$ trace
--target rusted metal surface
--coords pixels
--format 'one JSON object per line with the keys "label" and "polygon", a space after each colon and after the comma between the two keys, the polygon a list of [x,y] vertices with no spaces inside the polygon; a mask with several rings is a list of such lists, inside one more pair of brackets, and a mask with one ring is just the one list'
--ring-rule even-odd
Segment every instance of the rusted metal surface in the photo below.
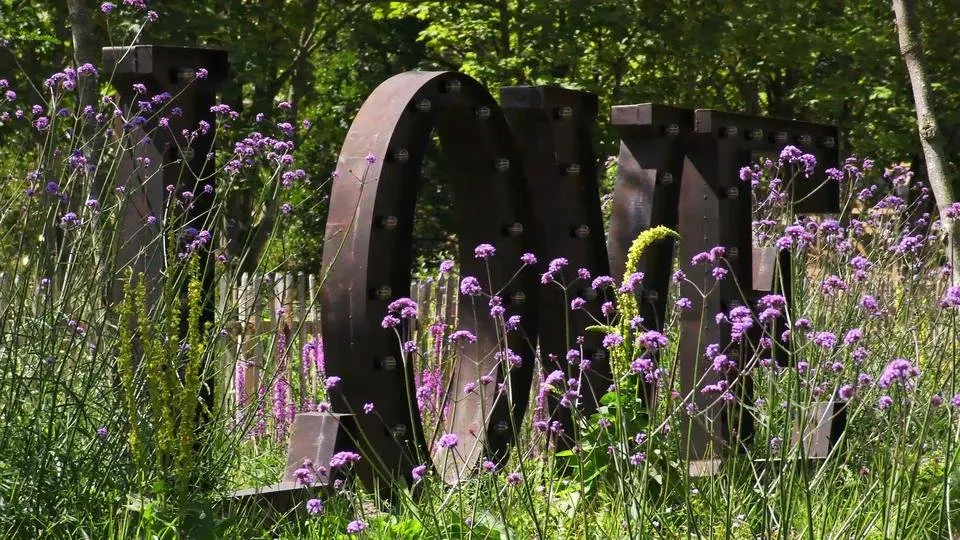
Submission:
{"label": "rusted metal surface", "polygon": [[[575,350],[591,361],[579,388],[579,413],[589,415],[596,411],[599,399],[611,384],[610,367],[598,333],[585,333],[585,327],[605,318],[600,309],[604,302],[612,299],[597,294],[591,287],[591,279],[578,277],[578,269],[586,268],[592,277],[609,274],[597,176],[597,160],[593,145],[593,131],[598,110],[598,100],[595,94],[547,86],[533,87],[521,86],[501,88],[501,104],[513,132],[527,181],[532,208],[532,221],[529,233],[525,235],[531,250],[539,258],[531,287],[537,287],[537,336],[544,373],[560,370],[570,378],[580,378],[579,357],[568,358],[568,350]],[[576,437],[570,409],[562,406],[557,397],[551,394],[548,413],[551,421],[560,421],[562,432],[552,432],[557,449],[571,447]],[[540,285],[535,278],[547,270],[549,262],[558,257],[566,258],[570,264],[556,278],[568,286],[566,291],[556,283]],[[571,311],[568,302],[577,296],[587,301],[582,309]]]}
{"label": "rusted metal surface", "polygon": [[[422,161],[431,131],[436,129],[445,158],[456,164],[457,175],[450,179],[456,207],[456,228],[460,246],[459,261],[462,274],[486,281],[487,271],[495,288],[509,281],[523,251],[523,235],[513,233],[528,229],[530,212],[520,162],[509,128],[496,102],[478,82],[462,74],[441,72],[407,72],[388,79],[369,96],[351,126],[339,158],[326,233],[323,268],[328,277],[322,292],[322,326],[328,375],[343,378],[331,395],[335,412],[356,413],[362,440],[356,442],[381,478],[409,478],[412,467],[429,461],[429,451],[415,402],[412,362],[403,362],[397,337],[380,326],[390,301],[408,295],[412,259],[411,238]],[[451,409],[445,430],[459,436],[456,448],[439,455],[436,464],[448,478],[486,457],[495,459],[504,453],[513,433],[507,395],[520,406],[527,400],[533,358],[520,333],[510,333],[507,345],[523,358],[520,366],[511,370],[492,353],[498,350],[498,332],[485,297],[460,296],[459,326],[476,334],[478,343],[460,347],[448,396]],[[521,314],[526,335],[535,335],[535,303],[526,301],[533,292],[520,280],[501,292],[507,315]],[[473,248],[480,243],[494,244],[498,253],[486,263],[474,257]],[[480,385],[475,392],[465,392],[463,387],[485,375],[493,376],[498,384]],[[362,415],[363,404],[373,402],[379,415]]]}
{"label": "rusted metal surface", "polygon": [[839,185],[826,179],[823,170],[837,165],[839,158],[839,135],[836,126],[802,121],[788,120],[709,110],[697,110],[699,129],[718,135],[722,132],[736,131],[729,137],[738,141],[737,147],[742,162],[734,165],[737,169],[750,163],[759,154],[778,155],[780,150],[788,145],[796,146],[805,153],[813,154],[817,158],[818,168],[812,178],[794,183],[791,195],[794,211],[799,214],[839,213]]}
{"label": "rusted metal surface", "polygon": [[[793,283],[791,277],[793,270],[792,260],[789,250],[778,250],[774,247],[755,247],[753,249],[753,289],[749,297],[752,306],[756,309],[756,302],[766,294],[779,294],[784,297],[787,311],[791,310],[793,306]],[[788,365],[791,360],[789,342],[783,339],[783,331],[787,329],[785,319],[776,319],[768,323],[767,334],[772,340],[772,345],[769,354],[765,356],[781,365]],[[758,325],[750,329],[749,339],[756,344],[763,336],[763,327]]]}
{"label": "rusted metal surface", "polygon": [[[216,114],[209,109],[216,103],[216,90],[228,77],[227,51],[215,49],[138,45],[130,47],[105,47],[102,52],[105,71],[112,74],[111,82],[120,93],[122,110],[138,111],[137,101],[147,101],[164,92],[169,94],[167,101],[152,101],[151,111],[141,111],[142,121],[131,119],[129,126],[117,126],[126,132],[127,145],[134,148],[122,154],[118,169],[118,183],[124,187],[127,201],[119,220],[116,251],[118,268],[130,267],[143,273],[151,305],[157,301],[165,266],[162,230],[158,227],[145,226],[148,216],[163,217],[167,186],[174,186],[174,194],[190,191],[197,194],[186,212],[185,221],[198,230],[213,230],[213,218],[209,213],[213,200],[213,196],[201,196],[204,182],[214,184],[210,174],[215,164],[212,147],[216,125]],[[207,248],[200,251],[204,306],[200,325],[213,320],[215,306],[213,261]],[[208,380],[203,386],[203,398],[209,411],[213,408],[213,380]],[[201,121],[209,123],[209,132],[199,133],[189,141],[181,132],[197,130]],[[111,294],[114,299],[121,299],[123,286],[121,278],[115,281]],[[133,87],[134,83],[146,86],[146,94],[138,94]],[[188,321],[185,315],[181,321],[181,335],[186,335]],[[160,117],[169,118],[168,128],[158,127]],[[148,132],[150,136],[149,145],[138,144]],[[208,71],[205,78],[196,78],[200,69]],[[172,114],[173,108],[179,108],[182,114]],[[125,276],[125,272],[116,272],[115,276]]]}
{"label": "rusted metal surface", "polygon": [[[548,372],[556,368],[573,375],[566,353],[605,300],[595,295],[586,280],[575,281],[569,292],[587,299],[587,307],[563,323],[569,307],[561,289],[541,286],[534,271],[514,276],[521,252],[535,251],[542,267],[558,256],[569,259],[565,281],[574,281],[577,268],[587,268],[592,276],[638,270],[647,274],[637,299],[648,328],[662,329],[676,245],[663,243],[646,252],[637,270],[624,268],[628,244],[644,229],[662,224],[680,231],[679,258],[689,280],[704,289],[714,287],[710,265],[689,266],[692,256],[720,245],[726,251],[721,263],[730,273],[705,301],[687,284],[680,289],[695,305],[681,316],[680,367],[681,388],[705,414],[692,423],[688,455],[705,460],[749,436],[753,424],[737,405],[750,403],[750,379],[733,377],[737,400],[728,405],[698,391],[704,386],[730,377],[711,370],[701,346],[716,342],[729,356],[753,357],[752,339],[732,341],[729,326],[711,324],[701,329],[700,308],[711,316],[754,301],[762,293],[778,290],[778,273],[790,272],[787,256],[760,250],[754,265],[750,188],[739,181],[739,168],[761,152],[775,152],[790,142],[817,155],[821,162],[837,161],[835,127],[653,105],[615,106],[612,117],[622,139],[608,256],[604,245],[591,131],[597,108],[596,96],[552,87],[503,88],[504,114],[480,83],[461,74],[413,72],[395,76],[373,91],[351,127],[339,159],[324,250],[323,330],[329,374],[343,379],[331,395],[336,412],[353,415],[372,402],[378,415],[356,415],[356,443],[373,467],[363,476],[370,486],[375,477],[409,479],[412,466],[428,462],[430,449],[414,402],[413,363],[405,360],[396,336],[379,325],[391,300],[408,295],[413,218],[425,148],[433,129],[438,133],[443,154],[459,171],[453,182],[462,275],[490,279],[510,314],[522,315],[522,331],[508,334],[507,346],[523,358],[512,368],[501,360],[500,336],[485,297],[460,296],[460,327],[476,334],[478,343],[459,349],[447,398],[450,409],[445,430],[458,436],[456,449],[434,451],[434,463],[448,479],[456,478],[483,458],[502,459],[525,410],[534,366],[526,340],[539,341]],[[580,395],[584,413],[591,413],[610,380],[607,362],[596,336],[584,335],[584,356],[593,360],[593,369]],[[797,212],[822,212],[837,209],[836,186],[815,180],[799,184],[793,194]],[[498,253],[486,262],[475,258],[472,249],[480,243],[494,244]],[[567,436],[559,444],[568,447],[574,434],[569,415],[560,410],[559,419]],[[483,376],[495,377],[496,385],[477,384]]]}
{"label": "rusted metal surface", "polygon": [[[691,257],[719,245],[727,252],[721,264],[731,272],[704,301],[692,285],[682,284],[680,294],[692,300],[692,308],[682,313],[678,359],[682,394],[688,395],[699,410],[707,412],[690,421],[687,454],[693,459],[709,459],[748,440],[753,431],[752,419],[742,408],[752,402],[752,382],[749,377],[715,373],[703,355],[705,344],[717,343],[728,356],[749,359],[760,336],[756,331],[743,341],[731,341],[729,325],[702,324],[701,310],[710,317],[745,302],[751,304],[762,295],[776,290],[791,302],[789,254],[752,249],[751,189],[739,181],[738,169],[762,155],[775,155],[789,143],[817,156],[820,171],[838,163],[836,127],[705,110],[689,110],[647,104],[613,107],[612,119],[621,137],[620,170],[615,191],[609,243],[611,267],[616,275],[635,270],[645,272],[644,290],[637,294],[648,327],[660,329],[666,312],[665,297],[673,262],[674,246],[666,243],[644,255],[639,269],[623,269],[629,244],[643,230],[660,224],[676,229],[682,237],[677,255],[688,279],[702,290],[710,289],[715,281],[710,265],[690,266]],[[838,186],[819,173],[795,185],[791,195],[797,213],[838,212]],[[700,388],[726,380],[736,399],[728,405],[716,395],[702,395]],[[777,338],[773,353],[776,359],[785,358],[788,345]]]}
{"label": "rusted metal surface", "polygon": [[[610,264],[614,277],[619,280],[625,273],[626,254],[633,240],[647,228],[662,225],[675,229],[678,222],[680,183],[685,149],[693,130],[693,110],[652,104],[617,106],[612,107],[611,121],[621,139],[618,174],[614,195],[608,240]],[[670,240],[653,246],[641,260],[639,270],[645,273],[644,286],[647,291],[656,291],[658,300],[651,302],[642,298],[639,304],[647,321],[663,321],[675,242]]]}
{"label": "rusted metal surface", "polygon": [[355,451],[352,440],[356,438],[353,416],[326,412],[301,412],[295,417],[288,445],[287,459],[282,482],[297,482],[296,471],[304,466],[307,461],[315,467],[315,485],[327,486],[333,484],[337,470],[331,471],[328,465],[336,451]]}
{"label": "rusted metal surface", "polygon": [[[212,149],[216,117],[209,109],[216,101],[215,91],[228,75],[227,52],[223,50],[140,45],[129,47],[105,47],[102,53],[105,70],[112,74],[112,82],[119,93],[123,109],[137,111],[137,101],[149,101],[152,97],[167,91],[171,100],[161,104],[153,103],[153,112],[143,112],[142,124],[131,119],[128,138],[132,146],[150,132],[150,144],[137,147],[135,151],[123,153],[117,177],[124,187],[128,202],[119,225],[123,230],[117,248],[118,267],[131,266],[137,271],[146,273],[150,298],[156,298],[157,283],[163,271],[164,255],[159,229],[143,226],[148,216],[162,216],[167,185],[175,185],[177,193],[188,190],[199,194],[203,186],[197,186],[195,179],[209,173],[215,161],[207,158]],[[196,197],[189,213],[189,220],[202,224],[211,204],[211,197]],[[189,143],[182,134],[183,130],[195,131],[200,121],[207,121],[211,127],[208,133],[200,133]],[[196,79],[196,71],[201,68],[209,71],[206,79]],[[159,117],[169,118],[169,128],[158,128]],[[134,83],[146,86],[147,94],[138,94],[133,87]],[[114,285],[114,297],[119,298],[122,292],[122,282]],[[177,106],[183,113],[177,116],[170,112]],[[188,173],[181,170],[180,162],[190,169]],[[188,149],[186,156],[180,155],[180,149]],[[148,158],[139,161],[135,157]]]}
{"label": "rusted metal surface", "polygon": [[[722,392],[702,393],[701,388],[728,380],[730,375],[714,371],[710,360],[704,357],[704,346],[717,343],[722,352],[733,358],[749,358],[751,352],[731,338],[731,325],[713,323],[712,316],[743,304],[741,290],[752,291],[751,193],[741,185],[738,175],[740,154],[737,138],[731,135],[729,128],[712,128],[710,111],[696,110],[694,117],[694,134],[686,148],[680,191],[680,215],[678,230],[682,240],[679,244],[678,260],[688,279],[680,284],[680,295],[691,300],[692,308],[681,312],[681,331],[678,349],[681,394],[688,395],[700,412],[689,419],[690,438],[687,442],[687,452],[691,459],[709,459],[721,454],[734,444],[748,417],[733,414],[735,405],[721,398]],[[691,261],[696,254],[709,251],[718,245],[725,249],[723,260],[714,263],[729,270],[729,275],[719,281],[714,278],[711,264],[692,265]],[[713,291],[704,299],[697,290]]]}

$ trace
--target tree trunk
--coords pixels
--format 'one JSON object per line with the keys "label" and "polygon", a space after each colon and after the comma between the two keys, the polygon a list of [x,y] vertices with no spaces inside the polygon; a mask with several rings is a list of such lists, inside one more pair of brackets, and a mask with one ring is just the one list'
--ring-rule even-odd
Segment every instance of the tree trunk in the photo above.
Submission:
{"label": "tree trunk", "polygon": [[[98,41],[94,26],[91,19],[88,0],[67,0],[70,20],[75,62],[78,67],[86,63],[95,65],[99,63],[101,50]],[[81,111],[87,104],[96,107],[99,98],[97,81],[96,77],[89,75],[78,75],[79,105]]]}
{"label": "tree trunk", "polygon": [[944,134],[940,132],[932,105],[930,84],[926,71],[920,39],[920,25],[916,15],[915,0],[893,0],[900,50],[907,68],[914,96],[921,146],[926,164],[927,176],[937,204],[947,237],[948,259],[952,266],[952,276],[954,285],[960,283],[960,219],[950,216],[947,210],[957,199],[957,193],[947,173],[946,144]]}

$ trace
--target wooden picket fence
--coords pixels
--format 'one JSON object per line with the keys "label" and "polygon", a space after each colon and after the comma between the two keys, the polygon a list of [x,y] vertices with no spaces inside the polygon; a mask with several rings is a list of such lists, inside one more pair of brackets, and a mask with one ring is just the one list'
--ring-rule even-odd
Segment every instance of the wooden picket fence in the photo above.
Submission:
{"label": "wooden picket fence", "polygon": [[[301,273],[242,274],[235,285],[222,280],[219,285],[220,315],[228,319],[223,373],[226,379],[221,387],[229,392],[226,403],[236,405],[235,368],[239,361],[246,365],[243,402],[251,404],[264,380],[268,385],[277,370],[276,338],[282,334],[286,337],[288,365],[299,361],[302,348],[320,335],[319,276]],[[456,327],[457,314],[458,278],[451,276],[445,276],[439,279],[428,279],[411,282],[409,297],[419,304],[419,317],[410,337],[421,352],[435,346],[428,327],[435,322],[443,322],[448,330]],[[307,389],[292,398],[302,409],[306,394],[316,395],[316,388],[301,374],[300,389]],[[443,364],[441,347],[441,357],[431,359]]]}

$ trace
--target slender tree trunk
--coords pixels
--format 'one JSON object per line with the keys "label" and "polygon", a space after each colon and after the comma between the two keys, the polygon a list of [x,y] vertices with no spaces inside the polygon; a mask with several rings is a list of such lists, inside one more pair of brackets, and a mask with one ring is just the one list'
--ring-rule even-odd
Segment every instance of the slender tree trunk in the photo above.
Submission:
{"label": "slender tree trunk", "polygon": [[[91,17],[90,0],[67,0],[74,54],[74,61],[78,68],[85,64],[99,65],[101,58],[101,46],[99,37]],[[100,96],[97,76],[90,74],[78,74],[78,112],[82,112],[87,105],[96,110],[99,105]],[[104,140],[96,138],[97,127],[90,117],[82,121],[82,149],[93,160],[99,159]],[[103,195],[104,172],[97,169],[90,190],[90,195],[100,199]]]}
{"label": "slender tree trunk", "polygon": [[[95,65],[99,64],[101,51],[94,26],[91,17],[88,0],[67,0],[70,20],[75,62],[78,67],[86,63]],[[97,79],[89,75],[78,75],[79,103],[81,109],[87,105],[96,106],[99,99]]]}
{"label": "slender tree trunk", "polygon": [[931,101],[931,93],[930,84],[926,70],[920,38],[920,24],[916,14],[916,4],[914,0],[893,0],[900,50],[905,62],[913,91],[921,146],[926,164],[927,176],[936,201],[947,236],[948,250],[948,257],[953,269],[953,284],[960,283],[960,219],[948,216],[947,210],[957,199],[957,192],[948,175],[945,137],[939,128]]}

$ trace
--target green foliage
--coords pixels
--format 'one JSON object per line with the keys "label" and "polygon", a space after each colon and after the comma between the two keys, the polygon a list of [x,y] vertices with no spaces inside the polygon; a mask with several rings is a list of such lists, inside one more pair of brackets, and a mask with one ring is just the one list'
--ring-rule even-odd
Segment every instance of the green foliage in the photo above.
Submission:
{"label": "green foliage", "polygon": [[[629,322],[639,311],[633,294],[618,295],[619,315],[589,329],[626,338],[612,353],[618,378],[594,415],[576,417],[579,447],[555,453],[524,431],[500,471],[475,473],[450,486],[432,473],[392,505],[379,500],[352,479],[333,492],[316,490],[325,512],[310,517],[301,506],[271,522],[253,508],[234,508],[224,520],[216,503],[230,487],[273,482],[284,468],[282,441],[244,439],[252,421],[205,409],[200,399],[207,377],[229,378],[215,368],[223,352],[216,339],[230,305],[225,305],[210,329],[199,325],[207,298],[201,298],[197,261],[169,266],[157,304],[137,275],[126,275],[125,302],[109,302],[114,276],[111,229],[123,204],[109,186],[98,194],[90,175],[64,167],[62,157],[87,143],[67,126],[59,117],[45,135],[0,122],[0,261],[0,363],[0,535],[7,537],[197,537],[340,538],[354,519],[367,522],[366,537],[382,538],[897,537],[942,536],[959,525],[957,409],[931,404],[931,395],[955,395],[956,315],[937,306],[943,292],[935,241],[916,254],[897,254],[889,248],[910,225],[899,215],[859,213],[877,234],[850,245],[874,262],[867,283],[859,282],[842,250],[821,243],[795,255],[796,312],[810,318],[813,329],[838,333],[862,325],[870,355],[854,367],[850,347],[821,348],[802,332],[794,333],[792,357],[813,367],[809,381],[793,369],[768,369],[754,379],[759,400],[749,405],[758,431],[739,457],[729,457],[714,477],[692,478],[680,443],[687,396],[672,396],[673,378],[654,397],[628,363],[641,354]],[[760,0],[708,2],[585,0],[368,2],[328,0],[200,3],[165,1],[159,22],[145,28],[141,42],[224,47],[230,51],[234,72],[222,98],[241,113],[225,134],[272,129],[254,118],[282,100],[293,103],[282,119],[298,126],[296,141],[308,181],[281,193],[275,168],[217,183],[221,246],[238,254],[260,242],[248,268],[224,265],[216,271],[231,280],[239,269],[319,267],[330,173],[351,118],[372,89],[390,75],[411,68],[462,70],[495,89],[504,84],[557,84],[597,92],[604,115],[611,104],[648,101],[835,122],[845,130],[847,150],[889,161],[917,153],[911,98],[885,3],[871,1],[779,3]],[[72,58],[67,10],[63,2],[0,1],[0,77],[9,78],[22,94],[14,108],[50,100],[40,81]],[[848,407],[848,427],[837,450],[822,462],[802,463],[803,447],[790,444],[792,425],[819,400],[897,357],[911,358],[922,372],[916,387],[892,390],[893,407],[878,408],[879,387],[859,385]],[[416,226],[417,273],[429,274],[436,260],[456,251],[452,208],[444,178],[458,173],[433,148],[425,168]],[[959,65],[953,47],[960,19],[931,1],[920,5],[935,96],[949,135],[960,141],[960,90],[951,83]],[[84,213],[76,230],[56,225],[70,207],[57,198],[23,197],[35,169],[57,180],[74,196],[100,195],[101,211]],[[122,44],[142,23],[130,10],[111,18],[94,14],[103,44]],[[657,228],[634,241],[628,269],[651,243],[677,236]],[[821,282],[831,272],[850,285],[845,295],[822,295]],[[865,293],[877,294],[886,313],[867,317],[858,303]],[[655,358],[670,373],[679,363],[673,339]],[[603,155],[615,152],[617,141],[602,118],[598,141]],[[284,229],[278,226],[278,193],[295,206]],[[180,240],[170,225],[166,256],[174,261]],[[108,160],[133,147],[122,140],[104,154]],[[70,97],[58,96],[47,107],[76,107]],[[602,184],[609,193],[614,169],[609,168]],[[887,181],[874,172],[869,181],[885,187]]]}
{"label": "green foliage", "polygon": [[[161,515],[171,523],[183,525],[178,516],[185,515],[193,498],[191,492],[204,464],[197,459],[197,446],[201,420],[209,411],[203,411],[200,392],[205,353],[206,336],[202,336],[199,324],[202,306],[198,259],[194,257],[188,265],[189,279],[183,304],[175,300],[176,290],[171,284],[165,287],[166,300],[159,319],[151,318],[148,308],[145,280],[142,275],[130,277],[126,284],[120,315],[119,332],[118,373],[123,392],[123,412],[128,424],[128,443],[132,457],[133,473],[140,491],[131,495],[136,505],[141,505],[144,519],[149,521],[153,515]],[[182,310],[188,315],[187,334],[183,341],[177,340]],[[134,342],[138,345],[139,354],[134,352]]]}

